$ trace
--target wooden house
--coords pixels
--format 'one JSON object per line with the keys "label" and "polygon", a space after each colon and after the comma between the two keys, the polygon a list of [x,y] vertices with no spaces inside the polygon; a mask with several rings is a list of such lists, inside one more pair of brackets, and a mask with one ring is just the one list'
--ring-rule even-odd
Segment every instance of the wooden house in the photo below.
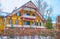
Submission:
{"label": "wooden house", "polygon": [[17,27],[27,27],[25,28],[29,27],[42,28],[44,28],[45,22],[45,20],[43,16],[38,12],[38,8],[36,7],[32,1],[30,1],[28,2],[19,8],[14,11],[6,17],[6,25],[7,23],[6,27],[12,27],[10,26]]}

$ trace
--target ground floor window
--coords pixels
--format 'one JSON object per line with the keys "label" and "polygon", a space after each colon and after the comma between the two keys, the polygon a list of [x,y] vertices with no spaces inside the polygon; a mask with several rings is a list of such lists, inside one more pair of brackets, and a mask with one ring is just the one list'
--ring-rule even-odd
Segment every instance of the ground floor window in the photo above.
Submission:
{"label": "ground floor window", "polygon": [[12,24],[12,20],[11,18],[9,24]]}
{"label": "ground floor window", "polygon": [[16,25],[18,25],[18,19],[16,19]]}
{"label": "ground floor window", "polygon": [[37,26],[41,26],[41,22],[37,22],[36,24]]}
{"label": "ground floor window", "polygon": [[24,24],[26,25],[30,25],[30,21],[25,21]]}

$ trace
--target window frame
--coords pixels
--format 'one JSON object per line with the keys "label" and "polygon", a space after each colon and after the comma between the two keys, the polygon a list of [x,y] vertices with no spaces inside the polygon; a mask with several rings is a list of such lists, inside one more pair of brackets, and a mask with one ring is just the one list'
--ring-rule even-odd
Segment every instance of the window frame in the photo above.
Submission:
{"label": "window frame", "polygon": [[30,16],[30,13],[26,13],[23,15]]}

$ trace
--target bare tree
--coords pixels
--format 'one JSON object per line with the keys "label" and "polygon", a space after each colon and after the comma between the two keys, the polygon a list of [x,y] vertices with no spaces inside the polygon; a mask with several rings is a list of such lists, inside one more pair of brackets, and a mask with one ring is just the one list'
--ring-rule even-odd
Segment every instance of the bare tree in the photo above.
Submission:
{"label": "bare tree", "polygon": [[[50,15],[51,17],[52,7],[48,6],[47,2],[46,2],[42,0],[36,0],[36,3],[35,1],[37,8],[38,6],[39,11],[38,9],[39,13],[40,13],[44,16]],[[50,8],[49,9],[49,7],[50,7]]]}
{"label": "bare tree", "polygon": [[42,6],[41,12],[44,17],[45,12],[48,7],[48,6],[46,2],[44,2],[43,1]]}
{"label": "bare tree", "polygon": [[51,14],[53,10],[51,6],[50,9],[49,7],[46,11],[46,16],[49,17],[47,16],[51,17]]}
{"label": "bare tree", "polygon": [[38,9],[39,13],[40,13],[44,16],[45,13],[47,8],[48,8],[48,6],[47,2],[46,2],[42,0],[37,0],[36,3],[37,6],[39,10]]}

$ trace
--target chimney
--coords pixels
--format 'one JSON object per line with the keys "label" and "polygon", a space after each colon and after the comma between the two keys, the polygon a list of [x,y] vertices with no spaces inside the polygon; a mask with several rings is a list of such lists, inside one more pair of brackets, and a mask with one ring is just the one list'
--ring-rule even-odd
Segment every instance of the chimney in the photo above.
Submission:
{"label": "chimney", "polygon": [[17,7],[15,7],[13,11],[13,13],[16,9],[17,11]]}

